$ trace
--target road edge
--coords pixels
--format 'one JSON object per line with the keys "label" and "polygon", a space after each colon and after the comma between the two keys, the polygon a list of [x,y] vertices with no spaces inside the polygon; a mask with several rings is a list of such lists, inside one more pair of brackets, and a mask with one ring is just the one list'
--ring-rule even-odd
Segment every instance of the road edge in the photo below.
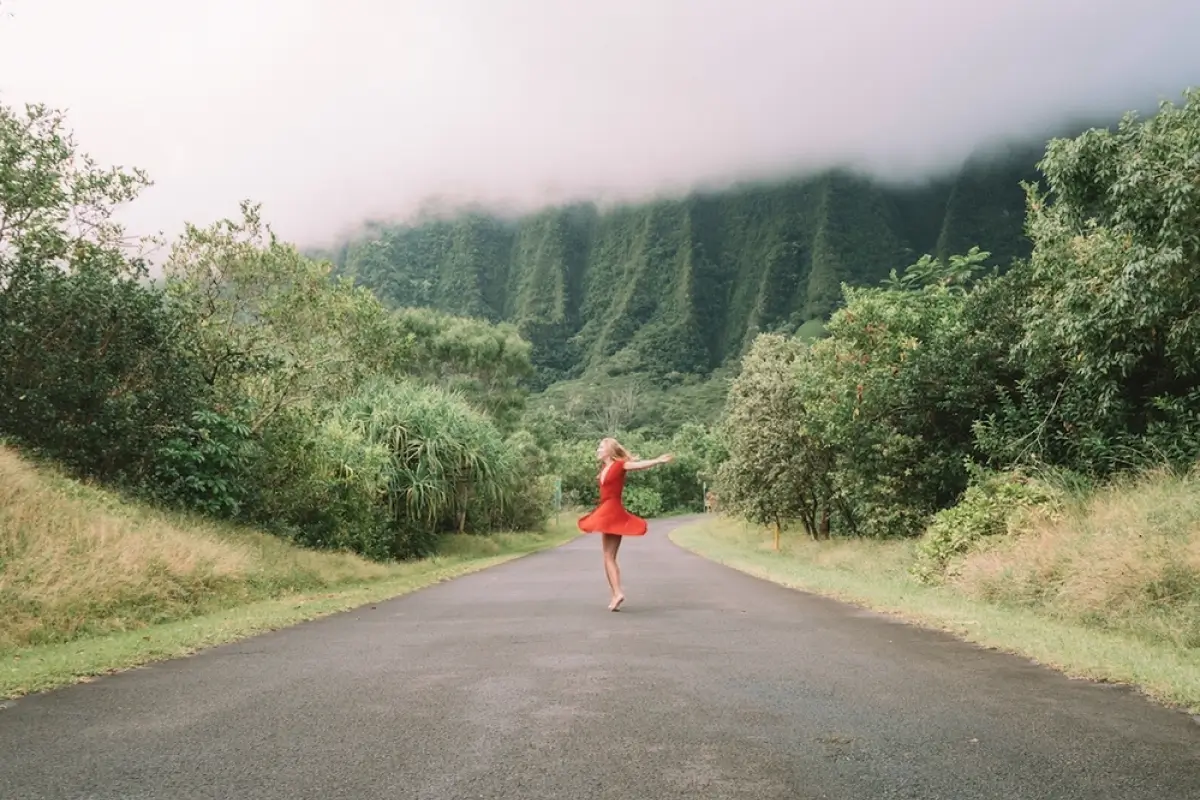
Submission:
{"label": "road edge", "polygon": [[[700,548],[685,545],[676,538],[679,533],[705,524],[704,518],[671,528],[667,533],[668,540],[683,551],[757,579],[794,591],[806,594],[886,617],[898,623],[929,631],[940,632],[968,645],[1025,659],[1038,666],[1050,669],[1070,679],[1126,690],[1159,707],[1187,715],[1195,723],[1200,726],[1200,697],[1177,698],[1157,686],[1117,676],[1115,669],[1099,669],[1076,664],[1069,656],[1050,657],[1044,652],[1038,653],[1024,647],[1012,637],[976,626],[965,625],[952,614],[921,611],[901,605],[876,603],[863,592],[833,591],[808,583],[785,580],[767,570],[712,555]],[[999,610],[965,598],[964,603],[972,603],[980,609]],[[1077,627],[1042,619],[1044,624],[1057,624],[1073,630],[1082,630]]]}
{"label": "road edge", "polygon": [[389,578],[323,592],[291,594],[198,616],[88,639],[20,649],[4,656],[8,668],[0,672],[0,711],[13,701],[167,661],[188,657],[201,652],[388,601],[440,584],[561,547],[575,540],[580,534],[570,533],[523,551],[481,557],[434,566],[426,573]]}

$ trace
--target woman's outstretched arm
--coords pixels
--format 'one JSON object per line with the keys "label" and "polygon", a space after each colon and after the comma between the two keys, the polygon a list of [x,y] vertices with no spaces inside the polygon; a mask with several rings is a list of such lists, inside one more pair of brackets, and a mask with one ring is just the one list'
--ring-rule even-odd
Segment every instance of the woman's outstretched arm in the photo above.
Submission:
{"label": "woman's outstretched arm", "polygon": [[673,460],[673,456],[669,454],[664,454],[654,459],[643,461],[637,460],[625,462],[624,469],[627,471],[634,471],[647,469],[658,465],[667,463]]}

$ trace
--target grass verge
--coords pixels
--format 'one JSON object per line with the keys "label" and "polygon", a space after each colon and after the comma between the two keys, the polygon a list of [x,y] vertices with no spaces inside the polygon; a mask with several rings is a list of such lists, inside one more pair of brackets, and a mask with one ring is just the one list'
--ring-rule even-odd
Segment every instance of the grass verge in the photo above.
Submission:
{"label": "grass verge", "polygon": [[305,550],[266,533],[131,504],[112,494],[63,477],[48,467],[36,468],[12,451],[0,446],[0,697],[13,697],[168,658],[399,595],[568,541],[577,533],[568,514],[539,533],[446,536],[436,557],[413,562],[381,564],[351,554]]}
{"label": "grass verge", "polygon": [[766,580],[887,613],[908,622],[946,631],[966,641],[1024,656],[1074,677],[1132,685],[1159,702],[1200,714],[1200,650],[1146,638],[1127,631],[1093,627],[1070,620],[1051,617],[1030,608],[989,602],[966,595],[952,584],[928,586],[917,583],[908,572],[915,558],[914,543],[853,540],[818,542],[792,537],[786,539],[777,554],[772,548],[772,536],[768,530],[717,517],[682,526],[671,533],[671,539],[684,548],[715,561]]}
{"label": "grass verge", "polygon": [[564,524],[544,533],[503,534],[490,537],[450,537],[477,541],[447,543],[450,554],[392,567],[390,576],[326,591],[299,592],[185,619],[66,642],[21,648],[0,655],[0,698],[10,698],[46,690],[162,660],[189,655],[204,649],[405,594],[430,585],[487,568],[533,552],[562,544],[576,535]]}

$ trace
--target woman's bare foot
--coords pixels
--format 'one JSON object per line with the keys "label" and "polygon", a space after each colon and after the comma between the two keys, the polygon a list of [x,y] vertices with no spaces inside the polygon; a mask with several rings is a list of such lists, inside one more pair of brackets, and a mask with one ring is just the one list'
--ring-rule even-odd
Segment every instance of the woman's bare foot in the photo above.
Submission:
{"label": "woman's bare foot", "polygon": [[620,606],[625,600],[625,596],[621,594],[613,598],[608,607],[610,611],[618,611]]}

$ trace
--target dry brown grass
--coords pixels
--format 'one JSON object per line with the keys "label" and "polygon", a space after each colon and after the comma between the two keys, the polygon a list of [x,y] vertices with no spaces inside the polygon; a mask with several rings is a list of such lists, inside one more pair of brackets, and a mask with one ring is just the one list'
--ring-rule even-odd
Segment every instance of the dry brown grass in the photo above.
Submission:
{"label": "dry brown grass", "polygon": [[1200,647],[1200,475],[1181,476],[1156,471],[1102,490],[1056,515],[1031,514],[1021,534],[999,539],[960,560],[951,585],[965,594],[989,601],[1030,606],[1057,617],[1126,631],[1189,648]]}
{"label": "dry brown grass", "polygon": [[389,598],[567,541],[578,534],[569,515],[538,532],[443,536],[438,555],[417,561],[381,565],[351,554],[304,550],[266,533],[155,510],[66,478],[51,468],[35,467],[0,443],[0,699],[47,689],[81,679],[192,652],[196,650]]}
{"label": "dry brown grass", "polygon": [[73,482],[45,469],[35,468],[9,448],[0,447],[0,651],[27,645],[69,640],[85,634],[110,632],[192,615],[291,591],[302,591],[386,577],[392,568],[350,555],[301,550],[265,533],[238,529],[124,503],[113,495]]}

